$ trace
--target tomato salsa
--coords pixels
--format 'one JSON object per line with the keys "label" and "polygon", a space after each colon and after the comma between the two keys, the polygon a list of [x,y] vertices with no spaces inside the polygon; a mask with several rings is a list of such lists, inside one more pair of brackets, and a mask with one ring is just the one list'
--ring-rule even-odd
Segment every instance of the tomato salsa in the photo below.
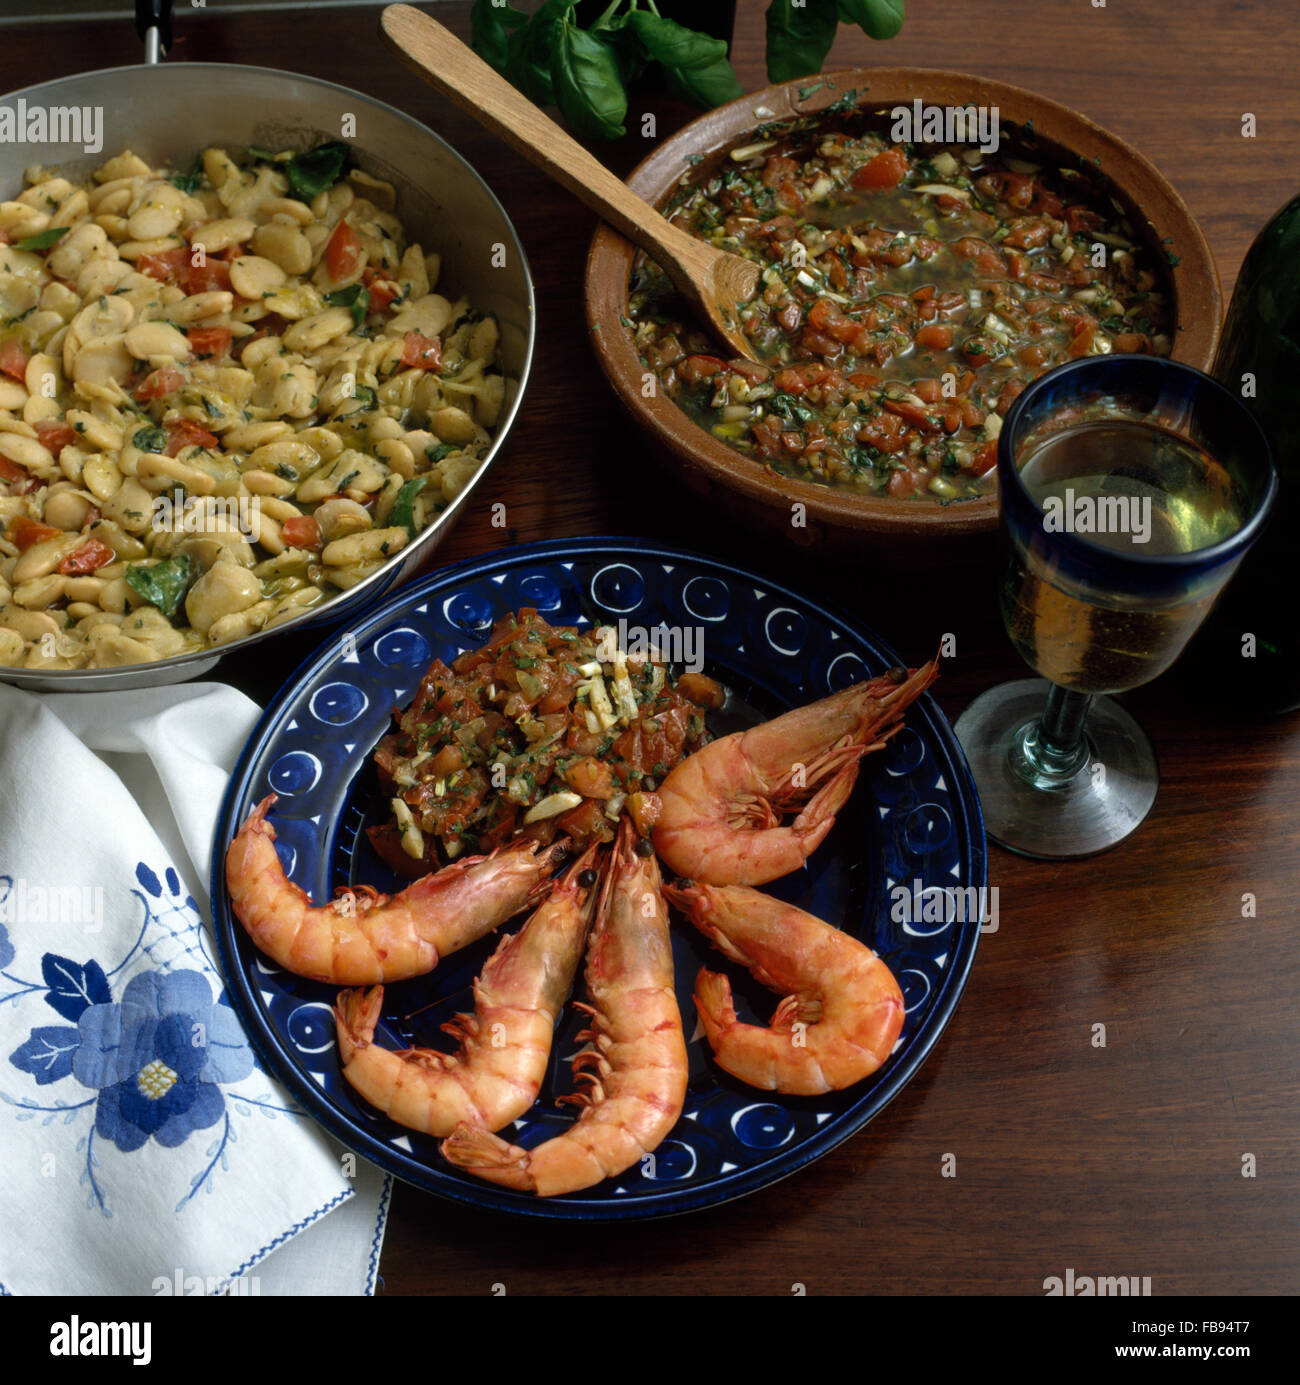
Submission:
{"label": "tomato salsa", "polygon": [[641,360],[670,398],[721,440],[781,474],[866,493],[944,502],[984,495],[993,485],[996,440],[1005,411],[1030,380],[1073,357],[1114,352],[1169,353],[1171,332],[1165,270],[1114,200],[1099,171],[1038,147],[1030,131],[1016,132],[1016,157],[960,145],[890,143],[878,117],[852,112],[842,117],[764,127],[754,141],[688,173],[671,199],[666,214],[694,236],[763,264],[760,293],[742,312],[742,325],[762,364],[720,357],[656,265],[638,256],[630,289],[630,324]]}

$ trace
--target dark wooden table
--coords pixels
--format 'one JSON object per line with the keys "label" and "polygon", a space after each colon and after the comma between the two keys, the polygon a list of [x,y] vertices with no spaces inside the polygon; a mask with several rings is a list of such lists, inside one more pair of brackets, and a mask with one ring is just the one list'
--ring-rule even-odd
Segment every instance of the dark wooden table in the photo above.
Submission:
{"label": "dark wooden table", "polygon": [[[1215,686],[1172,674],[1125,700],[1149,731],[1162,762],[1161,796],[1141,831],[1108,855],[1075,864],[1035,864],[991,848],[990,882],[1000,890],[1000,930],[983,938],[967,991],[945,1036],[907,1090],[866,1129],[796,1177],[734,1204],[666,1223],[568,1228],[477,1215],[399,1185],[381,1266],[383,1293],[562,1293],[788,1294],[796,1281],[819,1293],[1042,1293],[1046,1277],[1066,1273],[1151,1277],[1152,1293],[1294,1293],[1300,1286],[1300,1135],[1296,900],[1300,892],[1300,717],[1246,725]],[[375,8],[227,15],[180,11],[173,61],[208,59],[282,66],[354,86],[399,105],[452,141],[492,184],[519,228],[537,280],[540,341],[526,406],[503,455],[439,556],[446,561],[537,538],[617,532],[667,538],[769,571],[853,610],[912,660],[928,654],[942,631],[958,639],[935,695],[951,718],[990,683],[1025,675],[996,620],[991,566],[867,583],[804,552],[776,553],[714,513],[700,513],[637,446],[591,358],[581,314],[581,270],[593,217],[398,66],[379,42]],[[1252,236],[1294,188],[1295,71],[1300,68],[1300,36],[1282,6],[1258,0],[1046,5],[1037,0],[912,0],[904,35],[884,46],[843,29],[830,63],[886,62],[962,69],[1029,86],[1077,108],[1133,143],[1170,177],[1206,229],[1228,290]],[[4,88],[139,57],[129,27],[82,24],[7,31],[0,49]],[[762,5],[742,3],[734,53],[743,83],[762,86]],[[274,667],[235,669],[235,680],[265,699],[306,650],[289,642]],[[603,153],[623,173],[650,147],[632,136]],[[469,4],[446,4],[437,14],[467,36]],[[689,118],[686,108],[659,104],[661,136]],[[507,505],[508,529],[491,527],[491,505]],[[1258,135],[1242,138],[1243,113],[1255,113]],[[1256,917],[1243,917],[1244,894],[1256,897]]]}

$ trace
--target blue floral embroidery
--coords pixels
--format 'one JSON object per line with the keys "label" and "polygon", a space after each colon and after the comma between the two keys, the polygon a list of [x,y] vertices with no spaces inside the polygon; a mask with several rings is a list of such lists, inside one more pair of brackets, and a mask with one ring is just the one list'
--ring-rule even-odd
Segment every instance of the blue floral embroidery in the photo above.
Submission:
{"label": "blue floral embroidery", "polygon": [[[224,994],[214,999],[207,975],[193,968],[137,970],[115,1002],[110,981],[140,951],[152,961],[207,957],[196,901],[185,894],[174,869],[164,871],[165,886],[156,873],[140,862],[136,876],[144,891],[132,891],[144,908],[144,923],[126,957],[108,974],[94,958],[81,962],[49,952],[41,958],[41,983],[4,974],[20,988],[0,995],[0,1003],[38,995],[69,1024],[33,1027],[27,1040],[9,1056],[11,1064],[43,1086],[71,1077],[96,1095],[74,1105],[60,1100],[49,1106],[0,1094],[25,1120],[45,1112],[45,1124],[61,1115],[70,1123],[82,1109],[94,1106],[94,1126],[76,1147],[86,1155],[82,1183],[89,1186],[88,1205],[111,1217],[107,1198],[94,1174],[100,1163],[94,1149],[95,1136],[112,1141],[124,1153],[141,1149],[151,1138],[163,1147],[177,1148],[193,1134],[225,1121],[217,1140],[203,1152],[208,1164],[191,1178],[189,1192],[176,1207],[178,1212],[208,1181],[217,1164],[227,1168],[226,1148],[237,1139],[221,1085],[236,1083],[254,1073],[256,1061]],[[271,1101],[230,1092],[230,1104],[243,1116],[255,1107],[267,1118],[294,1110]],[[14,959],[14,947],[0,925],[0,971]]]}
{"label": "blue floral embroidery", "polygon": [[73,1056],[72,1073],[83,1086],[99,1089],[95,1130],[126,1152],[139,1148],[152,1136],[163,1146],[178,1146],[194,1132],[215,1125],[225,1112],[224,1100],[217,1084],[241,1081],[253,1071],[253,1057],[229,1008],[214,1004],[207,979],[197,971],[149,972],[136,975],[126,987],[121,1003],[99,1003],[84,1010],[78,1020],[80,1043]]}

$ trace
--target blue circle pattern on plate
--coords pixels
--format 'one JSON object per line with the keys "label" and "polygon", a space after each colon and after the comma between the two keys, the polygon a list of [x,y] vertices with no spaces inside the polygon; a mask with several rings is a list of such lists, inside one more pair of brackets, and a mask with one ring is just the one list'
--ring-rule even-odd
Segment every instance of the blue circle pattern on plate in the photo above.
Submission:
{"label": "blue circle pattern on plate", "polygon": [[[632,625],[662,643],[678,631],[700,631],[705,667],[759,717],[771,716],[899,664],[893,651],[840,616],[773,582],[707,558],[638,540],[601,538],[530,545],[462,563],[390,596],[298,670],[256,728],[231,780],[218,828],[212,891],[218,943],[233,1002],[268,1065],[318,1120],[351,1147],[412,1184],[465,1203],[551,1218],[602,1219],[663,1216],[721,1202],[772,1183],[834,1147],[878,1113],[914,1075],[948,1022],[969,974],[978,935],[986,866],[982,821],[967,767],[951,729],[928,695],[912,705],[903,729],[864,763],[860,785],[823,845],[802,870],[765,888],[851,932],[882,955],[900,981],[907,1015],[894,1054],[878,1073],[845,1092],[799,1098],[759,1092],[720,1072],[701,1037],[689,1043],[690,1078],[683,1116],[651,1159],[585,1192],[547,1200],[495,1187],[444,1163],[433,1138],[397,1126],[353,1093],[340,1072],[330,1012],[337,989],[285,973],[256,950],[231,912],[222,867],[225,844],[266,792],[282,794],[270,815],[288,876],[319,902],[353,883],[401,888],[371,852],[363,828],[385,818],[369,759],[395,708],[410,703],[426,667],[480,645],[499,616],[532,605],[554,624]],[[500,938],[489,938],[443,960],[432,975],[387,987],[377,1039],[388,1047],[445,1045],[438,1026],[472,1004],[471,983]],[[688,1037],[697,1027],[690,991],[702,964],[730,972],[741,1018],[766,1023],[776,999],[720,957],[688,924],[674,919],[673,942],[678,997]],[[557,1030],[542,1100],[501,1135],[527,1148],[564,1130],[575,1119],[550,1103],[572,1087],[567,1069],[583,1020],[569,1007]],[[938,898],[922,922],[899,912]]]}

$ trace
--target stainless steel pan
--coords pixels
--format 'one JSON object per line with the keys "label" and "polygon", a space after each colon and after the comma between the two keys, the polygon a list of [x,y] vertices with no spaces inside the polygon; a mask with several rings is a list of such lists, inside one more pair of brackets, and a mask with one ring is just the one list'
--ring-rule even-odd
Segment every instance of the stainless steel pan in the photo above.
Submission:
{"label": "stainless steel pan", "polygon": [[491,447],[468,487],[418,538],[367,579],[295,621],[221,646],[153,663],[99,670],[31,670],[0,668],[0,680],[39,690],[74,691],[160,686],[209,673],[224,655],[307,625],[333,623],[376,600],[420,566],[438,546],[466,506],[501,447],[519,407],[531,365],[535,331],[534,288],[523,248],[501,204],[472,167],[438,135],[389,105],[329,82],[274,69],[224,64],[190,63],[168,66],[156,60],[166,41],[170,5],[137,3],[138,24],[146,41],[146,64],[84,74],[23,89],[0,99],[0,106],[101,108],[103,148],[91,154],[75,143],[0,143],[0,197],[12,197],[21,189],[24,169],[37,162],[79,178],[127,146],[149,162],[188,169],[197,151],[209,145],[305,149],[325,139],[343,138],[344,116],[354,117],[356,133],[348,138],[361,169],[392,182],[399,191],[398,213],[410,236],[443,256],[442,282],[499,320],[507,396]]}

